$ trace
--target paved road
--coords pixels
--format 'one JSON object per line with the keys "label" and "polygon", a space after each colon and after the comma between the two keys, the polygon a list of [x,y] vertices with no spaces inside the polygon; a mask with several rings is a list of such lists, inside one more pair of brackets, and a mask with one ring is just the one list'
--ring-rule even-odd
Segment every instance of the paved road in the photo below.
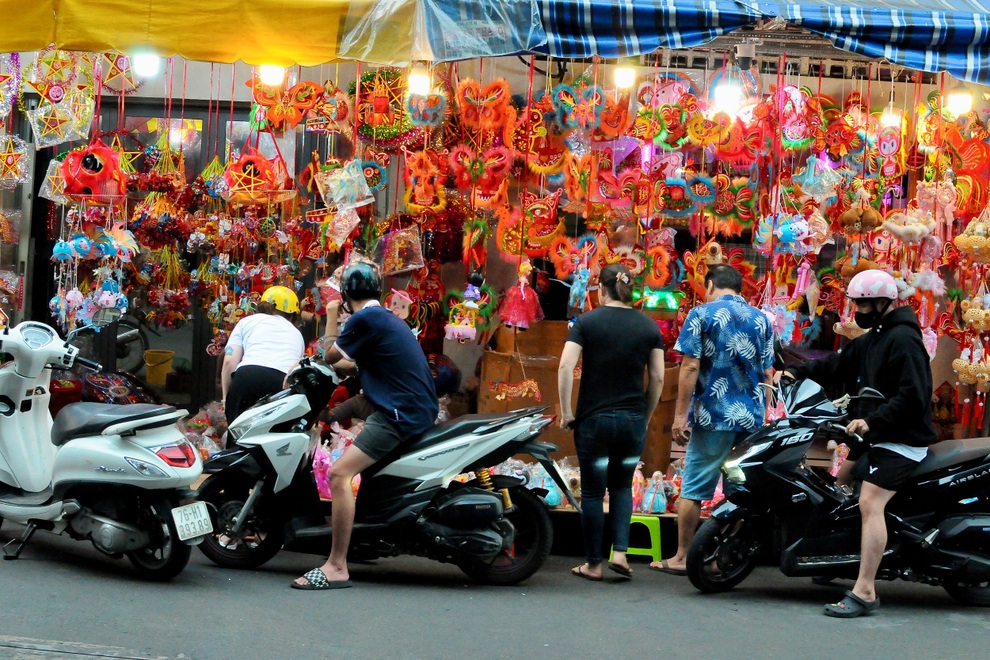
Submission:
{"label": "paved road", "polygon": [[[577,560],[557,556],[525,585],[505,588],[482,587],[468,582],[456,568],[407,557],[354,567],[355,589],[331,592],[301,592],[288,588],[290,580],[320,562],[316,557],[285,552],[260,570],[243,572],[217,568],[196,550],[187,570],[169,585],[148,584],[136,579],[127,562],[105,558],[89,546],[40,533],[18,562],[0,562],[0,658],[299,658],[309,660],[327,657],[450,658],[470,656],[490,658],[649,658],[672,657],[805,658],[866,657],[872,658],[986,657],[990,612],[956,605],[941,589],[899,583],[881,585],[884,604],[879,615],[852,621],[829,620],[820,613],[823,602],[837,597],[842,590],[812,586],[807,579],[787,579],[771,568],[761,568],[733,593],[711,596],[697,594],[685,579],[649,572],[640,563],[633,581],[595,584],[571,577],[567,571]],[[5,541],[21,529],[8,523],[0,534]]]}

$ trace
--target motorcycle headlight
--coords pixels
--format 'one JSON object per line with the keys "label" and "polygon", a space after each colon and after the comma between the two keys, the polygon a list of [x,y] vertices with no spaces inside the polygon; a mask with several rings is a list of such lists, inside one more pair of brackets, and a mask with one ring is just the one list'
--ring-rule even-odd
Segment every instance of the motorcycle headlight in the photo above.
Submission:
{"label": "motorcycle headlight", "polygon": [[744,462],[768,449],[774,442],[768,441],[752,445],[739,456],[728,460],[723,465],[723,470],[729,482],[740,484],[745,483],[745,475],[742,469]]}

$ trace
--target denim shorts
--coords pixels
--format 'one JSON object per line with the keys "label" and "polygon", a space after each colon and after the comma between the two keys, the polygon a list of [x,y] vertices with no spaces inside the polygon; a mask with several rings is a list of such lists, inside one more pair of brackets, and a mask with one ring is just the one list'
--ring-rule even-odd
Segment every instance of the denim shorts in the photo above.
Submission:
{"label": "denim shorts", "polygon": [[700,502],[712,499],[721,475],[721,467],[734,445],[752,432],[720,431],[708,430],[694,427],[691,432],[684,464],[680,497],[684,499]]}

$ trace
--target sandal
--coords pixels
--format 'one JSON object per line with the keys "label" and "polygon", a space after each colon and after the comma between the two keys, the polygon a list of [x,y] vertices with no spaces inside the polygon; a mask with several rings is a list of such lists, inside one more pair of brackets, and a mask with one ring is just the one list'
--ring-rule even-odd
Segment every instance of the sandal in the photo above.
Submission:
{"label": "sandal", "polygon": [[880,607],[880,601],[878,597],[872,601],[866,601],[856,595],[851,591],[847,591],[844,598],[837,603],[831,604],[827,604],[824,609],[824,614],[831,617],[840,618],[853,618],[874,612]]}
{"label": "sandal", "polygon": [[612,571],[627,579],[631,578],[633,574],[632,568],[628,566],[624,566],[616,563],[608,562],[608,568]]}
{"label": "sandal", "polygon": [[342,580],[332,581],[328,580],[326,576],[320,568],[315,568],[308,572],[302,576],[308,582],[305,584],[300,584],[294,581],[290,584],[292,588],[302,590],[327,590],[348,588],[352,586],[352,582],[349,580],[340,581]]}
{"label": "sandal", "polygon": [[572,569],[571,572],[572,575],[591,581],[596,581],[594,582],[602,581],[603,577],[599,576],[595,576],[585,572],[583,569],[585,565],[581,565]]}
{"label": "sandal", "polygon": [[649,567],[652,570],[677,576],[686,576],[688,572],[684,569],[681,569],[670,567],[667,560],[661,560],[660,566],[656,566],[651,563]]}

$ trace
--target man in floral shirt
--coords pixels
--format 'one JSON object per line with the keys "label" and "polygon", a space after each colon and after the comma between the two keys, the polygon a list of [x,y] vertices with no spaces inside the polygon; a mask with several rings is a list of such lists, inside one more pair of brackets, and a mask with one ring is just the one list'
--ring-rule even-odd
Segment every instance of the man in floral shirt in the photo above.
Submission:
{"label": "man in floral shirt", "polygon": [[[679,379],[679,389],[672,431],[674,441],[687,447],[680,497],[678,501],[678,552],[672,559],[652,563],[650,568],[678,575],[685,575],[686,556],[699,522],[702,501],[711,500],[720,477],[720,468],[732,447],[763,423],[765,413],[764,384],[771,384],[773,357],[773,333],[771,324],[762,311],[748,304],[741,296],[742,276],[734,267],[722,264],[711,267],[705,278],[707,303],[690,310],[674,349],[683,355]],[[689,409],[691,409],[691,430],[689,443]]]}

